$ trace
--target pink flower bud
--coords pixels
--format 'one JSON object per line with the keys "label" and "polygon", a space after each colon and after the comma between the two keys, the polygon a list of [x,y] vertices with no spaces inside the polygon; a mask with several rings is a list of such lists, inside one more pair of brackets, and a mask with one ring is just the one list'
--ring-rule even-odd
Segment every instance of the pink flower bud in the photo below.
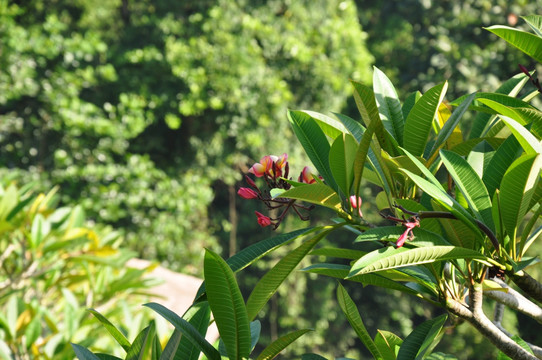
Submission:
{"label": "pink flower bud", "polygon": [[264,215],[257,211],[255,211],[256,217],[257,215],[257,220],[258,224],[262,227],[264,227],[268,226],[272,224],[272,222],[270,218]]}
{"label": "pink flower bud", "polygon": [[350,203],[353,209],[357,209],[359,205],[359,207],[358,212],[360,217],[364,217],[363,216],[361,209],[362,200],[361,197],[357,197],[357,200],[355,195],[351,195],[353,196],[350,196]]}
{"label": "pink flower bud", "polygon": [[237,194],[243,198],[246,199],[254,199],[258,198],[258,193],[253,190],[249,188],[242,187],[238,190]]}
{"label": "pink flower bud", "polygon": [[245,175],[245,180],[249,186],[251,186],[253,188],[258,189],[258,188],[254,181],[247,175]]}

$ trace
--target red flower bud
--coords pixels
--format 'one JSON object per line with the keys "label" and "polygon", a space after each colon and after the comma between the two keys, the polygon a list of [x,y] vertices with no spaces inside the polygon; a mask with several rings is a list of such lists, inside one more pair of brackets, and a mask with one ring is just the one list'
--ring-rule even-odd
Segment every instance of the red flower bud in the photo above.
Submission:
{"label": "red flower bud", "polygon": [[255,211],[255,213],[257,217],[258,224],[262,227],[264,227],[268,226],[272,224],[272,222],[270,218],[264,215],[257,211]]}
{"label": "red flower bud", "polygon": [[361,209],[362,200],[361,197],[357,197],[357,200],[355,195],[351,195],[353,196],[350,196],[350,203],[353,209],[357,209],[359,205],[359,207],[358,212],[360,217],[364,217],[363,216]]}
{"label": "red flower bud", "polygon": [[258,198],[258,193],[253,190],[249,188],[242,187],[238,190],[237,194],[243,198],[246,199],[254,199]]}

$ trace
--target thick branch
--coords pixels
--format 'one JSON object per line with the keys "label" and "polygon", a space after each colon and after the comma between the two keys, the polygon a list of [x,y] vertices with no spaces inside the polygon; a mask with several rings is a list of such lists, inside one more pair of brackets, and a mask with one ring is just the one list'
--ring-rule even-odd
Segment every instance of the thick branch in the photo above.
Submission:
{"label": "thick branch", "polygon": [[482,302],[482,290],[480,285],[478,284],[471,288],[469,299],[470,304],[468,306],[453,299],[448,299],[446,304],[449,311],[459,317],[467,321],[496,346],[500,350],[509,357],[515,360],[539,360],[520,346],[503,332],[485,316],[481,308]]}
{"label": "thick branch", "polygon": [[542,303],[542,285],[540,282],[533,278],[525,272],[521,271],[520,273],[514,274],[508,274],[509,278],[522,290],[529,296],[540,303]]}
{"label": "thick branch", "polygon": [[493,280],[503,287],[506,291],[493,290],[485,292],[487,296],[503,304],[532,318],[538,322],[542,324],[542,308],[537,305],[526,298],[521,294],[508,286],[506,283],[499,279],[495,278]]}

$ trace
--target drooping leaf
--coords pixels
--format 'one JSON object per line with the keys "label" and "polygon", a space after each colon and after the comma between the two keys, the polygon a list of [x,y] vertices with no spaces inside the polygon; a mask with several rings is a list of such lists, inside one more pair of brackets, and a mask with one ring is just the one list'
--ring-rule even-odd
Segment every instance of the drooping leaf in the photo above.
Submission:
{"label": "drooping leaf", "polygon": [[458,155],[450,151],[441,150],[440,155],[450,175],[463,194],[469,205],[479,221],[483,222],[490,230],[495,231],[495,228],[491,212],[492,206],[489,195],[485,186],[474,170],[470,167],[469,163]]}
{"label": "drooping leaf", "polygon": [[540,63],[542,62],[542,38],[536,35],[520,30],[511,27],[499,25],[495,25],[485,28],[485,29],[495,34],[534,59]]}
{"label": "drooping leaf", "polygon": [[338,189],[329,167],[329,155],[330,145],[324,133],[313,118],[309,115],[300,111],[288,111],[288,117],[292,126],[293,130],[308,156],[311,161],[325,181],[330,187],[337,191]]}
{"label": "drooping leaf", "polygon": [[353,264],[348,277],[380,271],[408,266],[418,265],[440,261],[462,259],[473,259],[486,260],[485,256],[478,252],[473,250],[451,246],[435,246],[431,247],[425,247],[409,249],[403,247],[395,249],[393,248],[387,248],[376,250],[364,256]]}
{"label": "drooping leaf", "polygon": [[331,171],[339,187],[346,196],[350,196],[350,190],[354,176],[353,167],[358,144],[352,135],[344,133],[339,135],[333,143],[330,149],[329,158]]}
{"label": "drooping leaf", "polygon": [[403,136],[404,122],[401,104],[394,86],[386,75],[376,67],[373,67],[373,87],[378,108],[384,127],[397,142],[401,147],[403,143]]}
{"label": "drooping leaf", "polygon": [[128,351],[130,347],[130,343],[127,339],[109,320],[96,310],[92,309],[87,310],[92,313],[100,322],[113,337],[122,348],[126,351]]}
{"label": "drooping leaf", "polygon": [[324,184],[314,183],[315,184],[306,185],[292,188],[281,194],[281,197],[300,200],[330,208],[336,211],[342,208],[341,199],[335,190]]}
{"label": "drooping leaf", "polygon": [[302,244],[294,250],[289,253],[283,258],[270,270],[261,278],[252,291],[247,301],[246,306],[249,319],[253,320],[267,302],[286,278],[317,243],[329,233],[334,228],[328,228]]}
{"label": "drooping leaf", "polygon": [[447,89],[447,81],[430,89],[415,103],[406,120],[403,140],[404,148],[414,155],[419,156],[423,155],[428,139],[429,134],[431,130],[433,120],[437,113],[439,106],[443,99]]}
{"label": "drooping leaf", "polygon": [[194,344],[196,344],[209,360],[220,360],[220,354],[199,332],[193,325],[162,305],[155,303],[148,303],[144,305],[152,309],[163,317],[185,336],[189,338]]}
{"label": "drooping leaf", "polygon": [[313,330],[307,329],[300,330],[294,331],[279,338],[274,341],[265,348],[262,352],[255,360],[269,360],[274,358],[283,350],[300,337],[306,333]]}
{"label": "drooping leaf", "polygon": [[227,263],[218,255],[206,249],[204,261],[204,276],[206,283],[206,288],[207,298],[220,335],[221,340],[223,341],[230,359],[241,359],[249,357],[251,344],[249,320],[243,298],[233,272]]}
{"label": "drooping leaf", "polygon": [[363,343],[371,353],[375,359],[379,360],[383,358],[379,350],[376,346],[370,335],[366,329],[364,324],[355,304],[344,287],[340,284],[338,284],[337,295],[338,302],[344,314],[346,315],[347,319],[358,336]]}
{"label": "drooping leaf", "polygon": [[397,360],[421,360],[435,339],[439,334],[447,318],[447,315],[442,315],[433,319],[426,321],[414,329],[410,335],[404,340],[397,356]]}

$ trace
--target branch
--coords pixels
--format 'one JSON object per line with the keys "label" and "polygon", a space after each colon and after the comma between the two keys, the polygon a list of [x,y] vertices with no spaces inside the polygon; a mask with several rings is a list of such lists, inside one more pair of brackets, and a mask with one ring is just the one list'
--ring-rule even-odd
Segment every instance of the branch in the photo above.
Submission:
{"label": "branch", "polygon": [[540,303],[542,303],[542,284],[524,271],[521,271],[517,273],[506,273],[514,283],[529,296]]}
{"label": "branch", "polygon": [[480,284],[474,284],[469,290],[469,305],[464,304],[450,298],[446,302],[446,306],[449,311],[459,317],[467,321],[506,355],[515,360],[538,360],[536,357],[524,349],[514,341],[485,316],[482,310],[482,288]]}
{"label": "branch", "polygon": [[505,305],[530,317],[542,324],[542,308],[537,305],[526,298],[521,294],[510,287],[503,281],[496,278],[491,279],[496,282],[507,291],[493,290],[486,291],[487,296]]}

